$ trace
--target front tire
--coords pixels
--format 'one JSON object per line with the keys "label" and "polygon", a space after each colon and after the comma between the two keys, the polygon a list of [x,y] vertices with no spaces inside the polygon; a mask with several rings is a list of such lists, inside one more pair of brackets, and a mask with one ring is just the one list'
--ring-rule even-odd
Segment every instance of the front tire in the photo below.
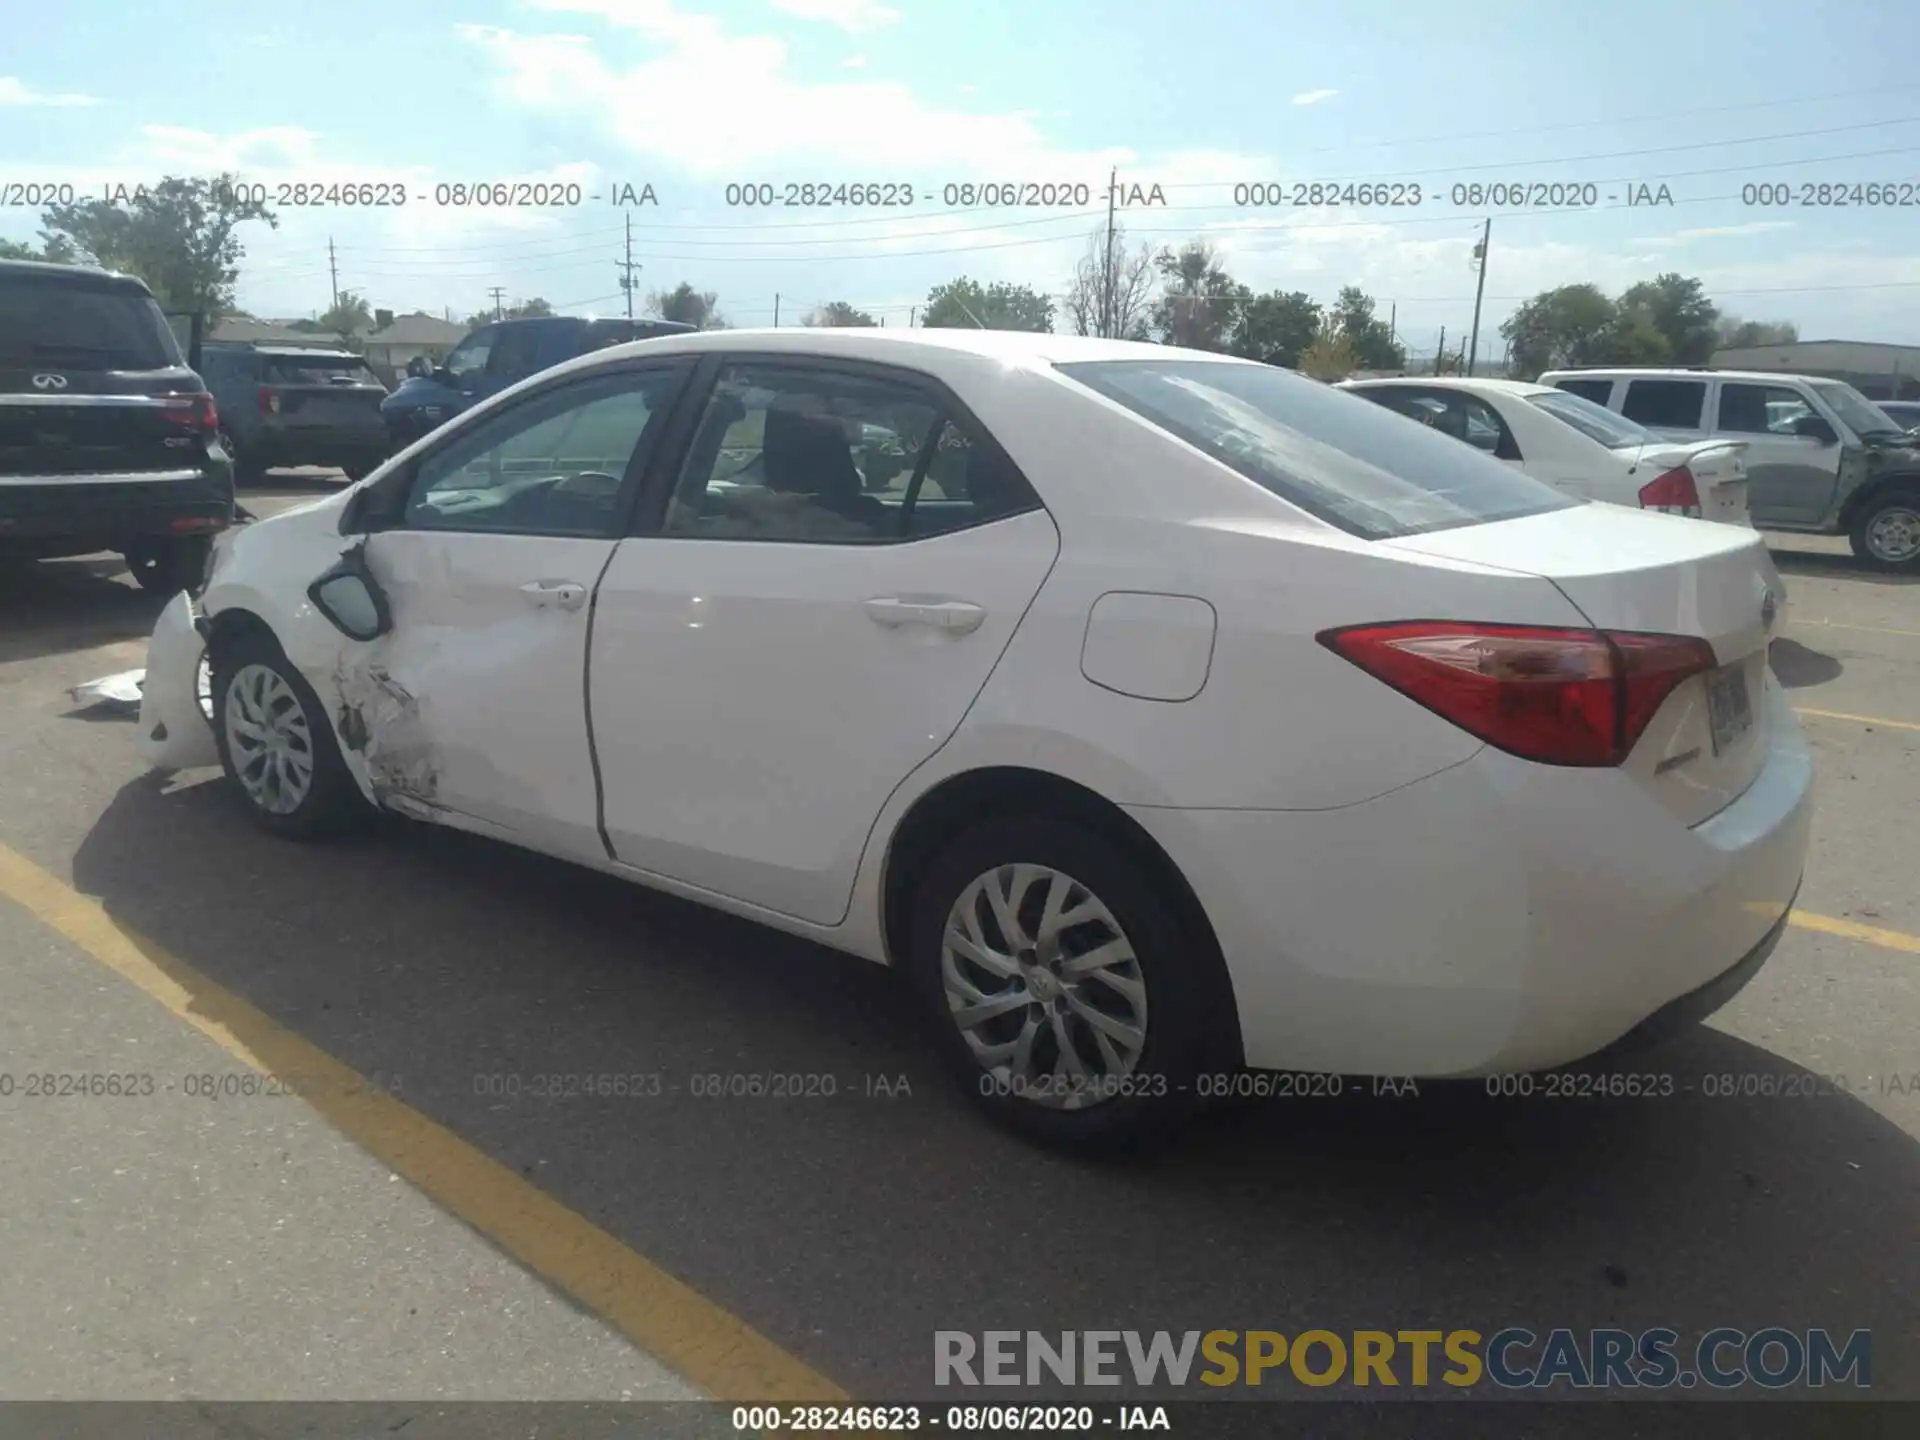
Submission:
{"label": "front tire", "polygon": [[205,570],[212,543],[210,535],[147,538],[133,543],[123,557],[132,576],[142,590],[170,597],[197,584]]}
{"label": "front tire", "polygon": [[1162,881],[1127,849],[1082,823],[1043,815],[989,820],[955,837],[928,864],[914,891],[905,968],[942,1054],[966,1090],[999,1122],[1050,1145],[1100,1150],[1150,1145],[1171,1137],[1199,1105],[1200,1078],[1219,1017],[1208,1012],[1220,990],[1195,970],[1213,953],[1211,937],[1193,935]]}
{"label": "front tire", "polygon": [[246,635],[216,648],[211,661],[211,716],[222,766],[253,819],[267,831],[283,838],[312,840],[346,832],[366,818],[367,805],[341,756],[324,709],[306,680],[271,640],[262,635]]}
{"label": "front tire", "polygon": [[1903,574],[1920,573],[1920,489],[1902,488],[1872,495],[1864,502],[1851,528],[1849,542],[1856,557],[1874,569]]}

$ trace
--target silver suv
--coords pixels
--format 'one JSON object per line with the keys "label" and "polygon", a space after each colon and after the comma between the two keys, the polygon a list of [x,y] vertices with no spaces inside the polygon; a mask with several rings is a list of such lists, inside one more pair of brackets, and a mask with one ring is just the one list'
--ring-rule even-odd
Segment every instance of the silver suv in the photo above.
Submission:
{"label": "silver suv", "polygon": [[1909,431],[1847,383],[1829,378],[1781,373],[1699,369],[1609,368],[1548,371],[1538,381],[1582,396],[1642,424],[1662,437],[1684,440],[1716,438],[1745,440],[1752,523],[1763,529],[1848,536],[1855,555],[1878,568],[1920,573],[1920,450]]}

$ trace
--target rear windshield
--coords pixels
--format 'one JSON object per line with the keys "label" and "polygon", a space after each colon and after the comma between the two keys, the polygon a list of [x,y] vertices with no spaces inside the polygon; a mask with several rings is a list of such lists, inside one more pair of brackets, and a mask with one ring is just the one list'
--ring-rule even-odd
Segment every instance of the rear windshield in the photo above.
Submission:
{"label": "rear windshield", "polygon": [[1531,404],[1608,448],[1619,448],[1647,443],[1653,436],[1643,426],[1575,393],[1561,389],[1529,394],[1525,397]]}
{"label": "rear windshield", "polygon": [[1232,468],[1269,491],[1341,529],[1368,539],[1385,539],[1530,515],[1571,507],[1574,502],[1465,444],[1359,397],[1281,369],[1251,363],[1146,360],[1076,363],[1059,366],[1061,372]]}
{"label": "rear windshield", "polygon": [[154,299],[129,289],[90,286],[26,275],[0,275],[0,366],[48,366],[66,370],[156,370],[184,363],[171,329]]}
{"label": "rear windshield", "polygon": [[359,357],[273,357],[264,357],[263,377],[270,382],[286,385],[376,384],[376,378],[365,360]]}

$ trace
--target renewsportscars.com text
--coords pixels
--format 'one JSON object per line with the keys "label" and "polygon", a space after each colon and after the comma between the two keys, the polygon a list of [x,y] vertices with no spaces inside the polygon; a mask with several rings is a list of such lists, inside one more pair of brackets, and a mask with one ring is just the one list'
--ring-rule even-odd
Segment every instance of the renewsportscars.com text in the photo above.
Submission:
{"label": "renewsportscars.com text", "polygon": [[1255,1331],[936,1331],[933,1375],[938,1386],[1161,1386],[1256,1387],[1270,1385],[1466,1388],[1488,1384],[1505,1389],[1625,1389],[1871,1386],[1871,1332],[1857,1329],[1841,1338],[1825,1329],[1712,1329],[1689,1343],[1671,1328],[1534,1331],[1512,1326],[1485,1336],[1474,1330]]}

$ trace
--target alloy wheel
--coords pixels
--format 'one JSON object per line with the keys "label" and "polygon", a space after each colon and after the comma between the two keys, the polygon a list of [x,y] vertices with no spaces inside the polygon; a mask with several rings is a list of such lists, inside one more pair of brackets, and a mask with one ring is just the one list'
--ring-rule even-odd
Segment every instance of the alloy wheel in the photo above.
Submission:
{"label": "alloy wheel", "polygon": [[288,681],[268,665],[253,663],[241,666],[227,686],[224,710],[225,735],[233,771],[252,803],[272,814],[285,815],[297,810],[311,791],[314,771],[313,738],[303,706]]}
{"label": "alloy wheel", "polygon": [[1920,511],[1904,505],[1894,505],[1879,511],[1866,527],[1865,538],[1868,549],[1873,558],[1883,563],[1893,565],[1903,564],[1920,555]]}
{"label": "alloy wheel", "polygon": [[1084,884],[1048,866],[1013,863],[982,873],[964,888],[949,912],[941,944],[941,976],[950,1016],[981,1066],[1005,1091],[1050,1108],[1080,1110],[1114,1097],[1138,1065],[1146,1043],[1148,1014],[1146,981],[1132,946],[1112,912]]}

